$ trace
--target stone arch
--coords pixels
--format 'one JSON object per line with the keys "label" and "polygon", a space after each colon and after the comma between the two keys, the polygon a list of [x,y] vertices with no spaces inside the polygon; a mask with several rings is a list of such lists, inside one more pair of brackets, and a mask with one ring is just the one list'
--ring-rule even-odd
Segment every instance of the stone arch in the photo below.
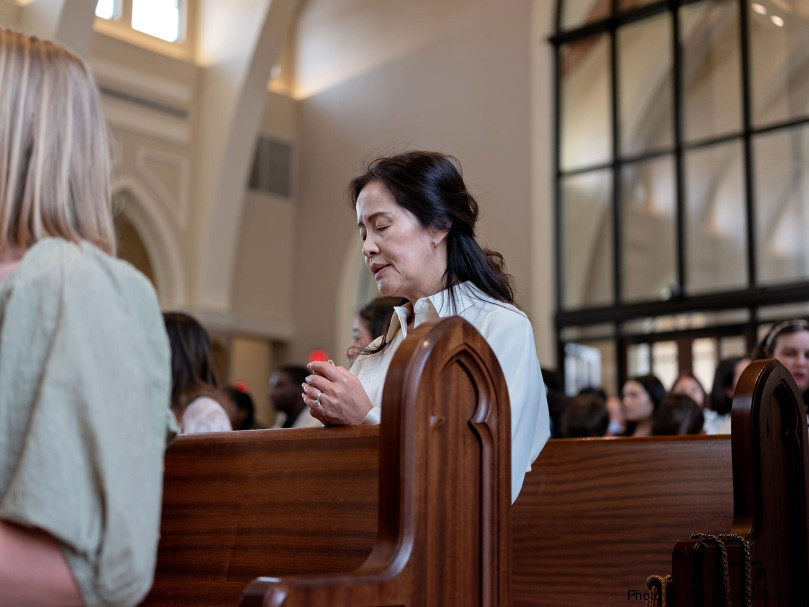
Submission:
{"label": "stone arch", "polygon": [[187,290],[181,252],[169,224],[170,220],[156,201],[151,198],[142,186],[130,179],[116,179],[112,186],[113,198],[126,194],[131,204],[126,204],[120,209],[138,233],[146,248],[153,266],[155,285],[160,304],[164,309],[182,306],[187,302]]}

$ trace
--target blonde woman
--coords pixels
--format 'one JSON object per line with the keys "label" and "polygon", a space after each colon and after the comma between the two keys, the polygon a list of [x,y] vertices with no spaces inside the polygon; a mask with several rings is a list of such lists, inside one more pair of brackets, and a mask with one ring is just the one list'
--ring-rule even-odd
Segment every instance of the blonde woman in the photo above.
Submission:
{"label": "blonde woman", "polygon": [[59,45],[0,28],[0,605],[51,606],[135,606],[151,586],[159,531],[163,452],[173,423],[168,408],[170,385],[169,347],[155,293],[147,280],[131,266],[114,258],[116,244],[110,208],[108,140],[96,88],[84,62]]}

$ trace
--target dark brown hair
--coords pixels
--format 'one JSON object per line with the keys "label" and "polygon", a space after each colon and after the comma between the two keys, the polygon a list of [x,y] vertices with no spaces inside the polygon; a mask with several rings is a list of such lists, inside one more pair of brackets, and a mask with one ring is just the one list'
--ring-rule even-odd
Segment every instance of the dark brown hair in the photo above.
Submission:
{"label": "dark brown hair", "polygon": [[171,348],[172,387],[171,394],[171,408],[179,418],[191,402],[201,396],[208,396],[221,403],[225,402],[225,395],[219,390],[211,350],[211,341],[208,333],[193,316],[180,312],[165,312],[163,317]]}

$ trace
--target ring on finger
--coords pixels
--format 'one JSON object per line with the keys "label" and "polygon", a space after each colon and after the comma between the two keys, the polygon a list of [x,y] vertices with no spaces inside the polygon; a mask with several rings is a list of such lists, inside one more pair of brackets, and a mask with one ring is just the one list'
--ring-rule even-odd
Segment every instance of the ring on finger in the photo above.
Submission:
{"label": "ring on finger", "polygon": [[319,393],[315,400],[315,404],[319,406],[322,406],[321,402],[321,398],[323,394],[324,393],[320,392]]}

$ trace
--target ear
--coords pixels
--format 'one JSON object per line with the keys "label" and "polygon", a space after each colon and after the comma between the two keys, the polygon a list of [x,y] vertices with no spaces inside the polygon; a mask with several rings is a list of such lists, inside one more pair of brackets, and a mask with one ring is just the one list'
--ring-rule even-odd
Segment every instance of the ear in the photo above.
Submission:
{"label": "ear", "polygon": [[442,243],[448,234],[449,229],[441,229],[430,227],[428,230],[432,245],[435,247]]}

